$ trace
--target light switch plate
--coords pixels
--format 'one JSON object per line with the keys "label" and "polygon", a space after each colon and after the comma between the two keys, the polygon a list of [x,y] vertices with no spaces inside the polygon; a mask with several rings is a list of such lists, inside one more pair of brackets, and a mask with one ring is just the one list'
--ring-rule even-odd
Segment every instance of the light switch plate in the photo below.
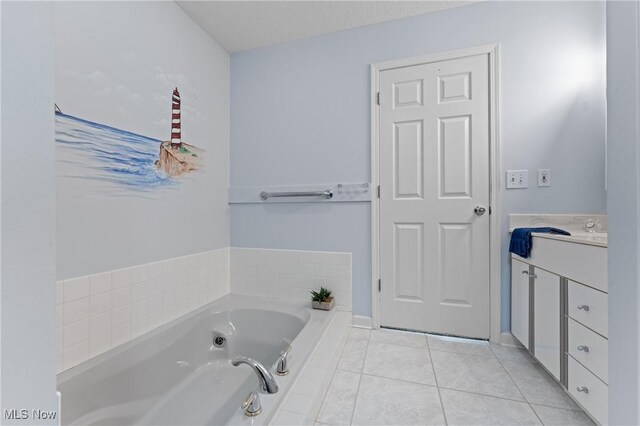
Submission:
{"label": "light switch plate", "polygon": [[538,169],[538,176],[537,174],[538,182],[538,187],[547,187],[551,186],[551,184],[550,169]]}
{"label": "light switch plate", "polygon": [[506,174],[507,180],[507,189],[519,189],[528,188],[528,170],[507,170]]}

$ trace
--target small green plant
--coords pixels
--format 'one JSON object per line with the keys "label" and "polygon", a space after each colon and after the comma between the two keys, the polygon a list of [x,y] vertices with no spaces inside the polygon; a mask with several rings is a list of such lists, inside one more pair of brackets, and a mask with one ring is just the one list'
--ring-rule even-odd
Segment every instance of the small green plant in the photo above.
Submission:
{"label": "small green plant", "polygon": [[313,291],[311,291],[312,299],[312,301],[321,302],[327,302],[330,297],[332,293],[331,291],[323,287],[322,286],[319,292]]}

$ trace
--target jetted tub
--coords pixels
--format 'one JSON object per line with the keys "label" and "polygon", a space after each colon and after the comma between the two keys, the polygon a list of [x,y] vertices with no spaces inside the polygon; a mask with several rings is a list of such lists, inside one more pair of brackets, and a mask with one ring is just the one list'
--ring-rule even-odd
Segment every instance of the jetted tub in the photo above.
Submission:
{"label": "jetted tub", "polygon": [[[266,424],[274,414],[330,320],[332,312],[314,311],[308,306],[297,306],[276,300],[248,296],[228,295],[200,308],[161,327],[83,363],[58,375],[58,389],[61,393],[61,424],[104,425],[179,425]],[[258,378],[248,365],[233,367],[230,362],[233,357],[243,355],[256,359],[274,372],[278,356],[290,343],[293,348],[289,360],[290,373],[286,376],[275,376],[280,389],[276,395],[259,394],[264,412],[249,420],[239,407],[242,400],[253,390],[258,390]],[[226,344],[221,348],[214,346],[213,339],[219,332],[226,336]]]}

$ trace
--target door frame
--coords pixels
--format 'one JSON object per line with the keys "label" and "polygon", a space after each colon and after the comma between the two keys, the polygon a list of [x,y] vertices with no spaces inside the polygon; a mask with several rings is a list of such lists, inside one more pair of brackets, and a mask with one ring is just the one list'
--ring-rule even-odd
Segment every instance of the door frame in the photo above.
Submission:
{"label": "door frame", "polygon": [[382,71],[483,54],[487,54],[489,58],[489,137],[490,199],[490,234],[489,238],[490,286],[490,342],[501,343],[501,224],[502,220],[501,201],[502,177],[501,166],[499,113],[499,78],[498,43],[477,46],[371,64],[371,179],[373,191],[371,215],[372,231],[372,327],[376,329],[380,328],[380,293],[378,289],[380,255],[379,250],[379,216],[380,200],[376,193],[379,183],[379,125],[379,108],[377,103],[380,75]]}

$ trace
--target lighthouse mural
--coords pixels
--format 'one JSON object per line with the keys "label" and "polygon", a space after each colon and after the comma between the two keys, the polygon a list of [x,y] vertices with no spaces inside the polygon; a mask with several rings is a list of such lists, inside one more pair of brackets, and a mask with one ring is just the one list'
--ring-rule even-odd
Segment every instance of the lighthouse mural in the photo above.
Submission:
{"label": "lighthouse mural", "polygon": [[176,177],[198,169],[201,165],[201,158],[202,150],[192,145],[187,144],[182,141],[182,136],[181,131],[182,127],[181,114],[181,97],[177,86],[172,93],[172,110],[171,131],[170,140],[163,142],[160,146],[159,158],[155,165],[169,177]]}
{"label": "lighthouse mural", "polygon": [[180,95],[177,87],[173,90],[172,99],[172,112],[171,135],[171,147],[174,149],[180,148],[182,144],[181,143],[181,118],[180,103],[181,105]]}

